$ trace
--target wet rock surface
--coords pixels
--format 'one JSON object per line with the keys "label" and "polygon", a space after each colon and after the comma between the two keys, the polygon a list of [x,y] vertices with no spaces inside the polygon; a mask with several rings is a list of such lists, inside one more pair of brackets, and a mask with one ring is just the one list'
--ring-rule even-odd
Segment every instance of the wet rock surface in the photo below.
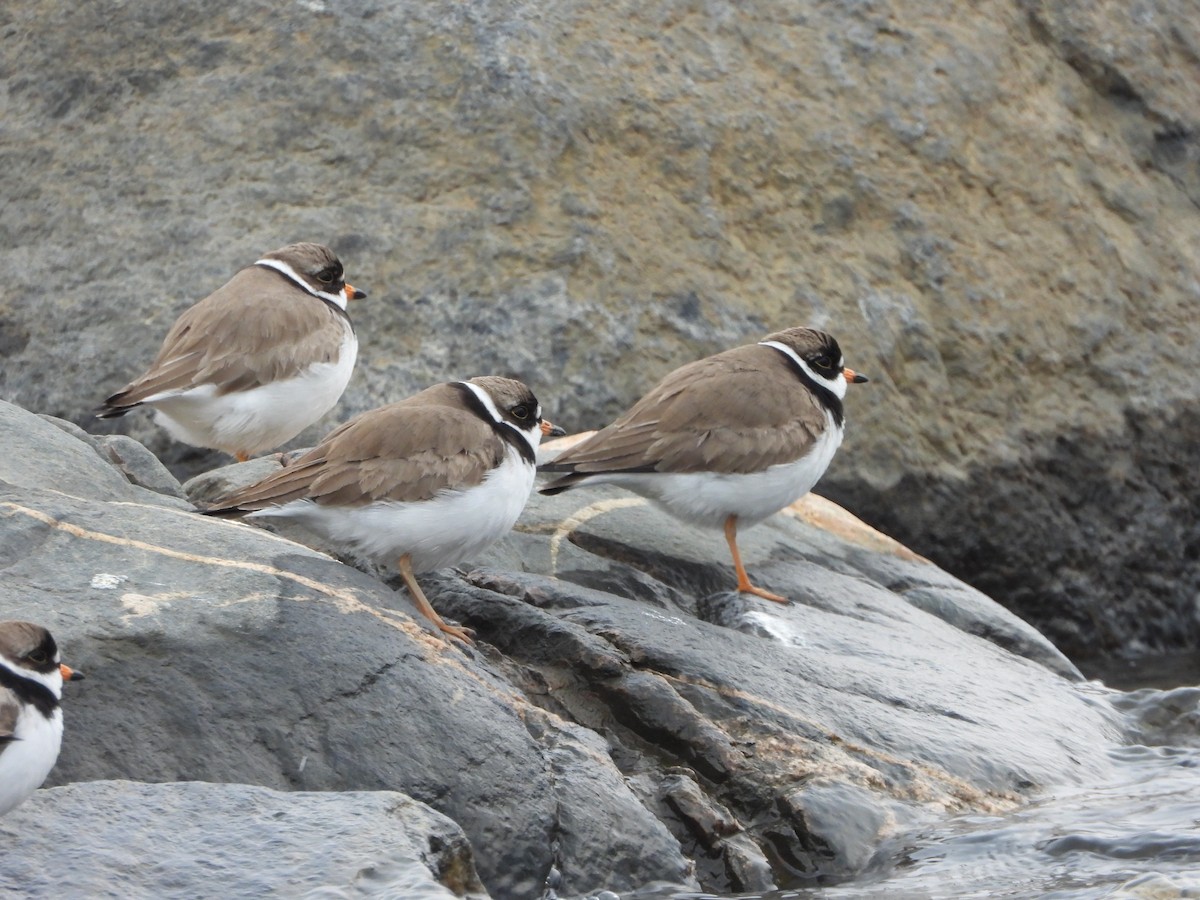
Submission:
{"label": "wet rock surface", "polygon": [[[908,473],[873,502],[858,488],[838,481],[822,488],[853,509],[871,508],[871,522],[889,533],[905,535],[912,546],[933,548],[931,555],[946,561],[947,568],[1037,626],[1092,677],[1107,671],[1111,657],[1153,660],[1167,647],[1195,647],[1200,641],[1200,612],[1183,598],[1200,594],[1200,567],[1183,561],[1200,560],[1200,487],[1194,455],[1200,443],[1200,404],[1179,403],[1167,414],[1156,411],[1128,412],[1125,429],[1112,434],[1090,427],[1068,428],[1051,443],[1032,452],[1023,463],[971,469],[953,489],[926,474]],[[1106,523],[1118,524],[1120,539],[1106,543]]]}
{"label": "wet rock surface", "polygon": [[[202,518],[173,495],[133,484],[100,448],[18,408],[0,403],[0,443],[13,450],[0,460],[0,616],[44,622],[88,680],[68,688],[66,740],[51,784],[108,780],[228,782],[288,791],[398,791],[454,820],[469,840],[482,885],[496,899],[628,890],[656,881],[712,890],[754,890],[854,876],[889,835],[957,813],[998,813],[1049,786],[1090,782],[1110,770],[1106,748],[1123,734],[1113,708],[1078,689],[1075,669],[1029,626],[931,564],[817,501],[746,531],[741,547],[754,577],[793,600],[785,607],[736,595],[721,535],[683,527],[631,495],[605,490],[534,499],[512,535],[470,568],[422,577],[438,611],[477,630],[475,647],[452,646],[431,632],[402,591],[313,550],[251,526]],[[261,475],[275,460],[257,460],[188,484],[192,494]]]}
{"label": "wet rock surface", "polygon": [[[358,369],[338,411],[298,440],[311,443],[338,420],[448,378],[502,371],[529,382],[554,418],[573,430],[601,426],[675,365],[797,323],[827,326],[873,384],[848,403],[850,433],[824,487],[836,500],[1026,616],[1068,652],[1196,646],[1194,565],[1168,548],[1194,549],[1198,479],[1196,277],[1200,264],[1199,16],[1181,0],[964,4],[947,0],[766,5],[414,0],[172,2],[85,6],[64,0],[9,0],[0,12],[6,146],[0,150],[0,263],[7,291],[0,303],[0,396],[77,423],[149,359],[175,316],[266,250],[300,238],[331,243],[370,298],[351,309],[362,339]],[[171,443],[141,413],[110,424],[147,443],[182,478],[213,466],[215,458]],[[1126,574],[1145,550],[1155,577]]]}
{"label": "wet rock surface", "polygon": [[172,897],[217,898],[264,896],[321,897],[388,896],[413,900],[485,899],[487,895],[475,872],[467,839],[452,821],[404,795],[387,791],[334,793],[282,792],[247,785],[203,783],[145,784],[127,781],[93,781],[37,791],[31,800],[0,821],[0,837],[6,849],[0,856],[0,893],[35,900],[68,897],[120,897],[135,900]]}

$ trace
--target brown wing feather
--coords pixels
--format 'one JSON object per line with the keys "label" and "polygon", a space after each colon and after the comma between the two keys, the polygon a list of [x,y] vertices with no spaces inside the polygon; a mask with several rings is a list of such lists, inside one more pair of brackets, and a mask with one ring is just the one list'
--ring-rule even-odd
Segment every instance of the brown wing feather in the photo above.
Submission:
{"label": "brown wing feather", "polygon": [[107,409],[125,409],[161,392],[182,389],[210,383],[217,386],[219,393],[242,390],[297,375],[314,362],[337,362],[345,329],[343,316],[320,299],[307,294],[276,271],[251,266],[238,273],[228,283],[184,312],[171,328],[149,370],[105,401]]}
{"label": "brown wing feather", "polygon": [[626,471],[651,471],[744,473],[795,460],[827,424],[824,411],[776,349],[750,344],[692,363],[673,371],[623,415],[589,439],[563,454],[547,469],[585,474]]}
{"label": "brown wing feather", "polygon": [[462,405],[456,390],[441,384],[406,400],[359,415],[334,431],[317,446],[285,468],[260,481],[219,500],[208,512],[219,514],[253,511],[299,499],[310,499],[320,504],[361,505],[377,500],[426,501],[445,489],[460,489],[476,485],[504,458],[505,445],[488,424]]}

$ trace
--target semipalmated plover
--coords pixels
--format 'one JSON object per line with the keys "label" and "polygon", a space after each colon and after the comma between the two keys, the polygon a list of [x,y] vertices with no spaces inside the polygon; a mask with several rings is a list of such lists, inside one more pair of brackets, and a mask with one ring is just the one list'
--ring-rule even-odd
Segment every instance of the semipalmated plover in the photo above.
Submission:
{"label": "semipalmated plover", "polygon": [[788,599],[751,585],[737,549],[737,530],[757,523],[806,494],[824,473],[843,438],[843,400],[848,384],[869,380],[845,367],[838,343],[825,332],[798,327],[771,334],[758,343],[738,347],[683,366],[670,373],[630,409],[611,424],[542,467],[544,471],[568,473],[541,488],[542,493],[553,494],[585,484],[612,483],[657,501],[669,512],[692,523],[723,528],[736,569],[738,590],[786,604]]}
{"label": "semipalmated plover", "polygon": [[453,565],[483,551],[511,529],[528,500],[534,481],[536,452],[543,435],[564,433],[543,419],[537,399],[525,384],[508,378],[487,376],[436,385],[402,401],[361,414],[328,434],[318,445],[267,478],[225,496],[204,511],[209,515],[289,518],[360,559],[396,565],[420,611],[444,633],[470,643],[469,630],[443,622],[424,595],[414,575]]}
{"label": "semipalmated plover", "polygon": [[0,621],[0,815],[5,814],[28,798],[43,782],[55,763],[59,753],[63,731],[63,718],[59,704],[63,681],[82,679],[82,675],[61,664],[57,645],[45,627],[22,621]]}
{"label": "semipalmated plover", "polygon": [[156,420],[173,438],[193,446],[223,450],[244,461],[254,454],[284,444],[331,409],[343,393],[354,368],[359,345],[346,311],[347,301],[367,296],[344,281],[343,265],[330,248],[314,243],[294,243],[267,254],[182,314],[170,330],[149,370],[105,400],[97,415],[102,418],[118,417],[141,405],[153,407]]}

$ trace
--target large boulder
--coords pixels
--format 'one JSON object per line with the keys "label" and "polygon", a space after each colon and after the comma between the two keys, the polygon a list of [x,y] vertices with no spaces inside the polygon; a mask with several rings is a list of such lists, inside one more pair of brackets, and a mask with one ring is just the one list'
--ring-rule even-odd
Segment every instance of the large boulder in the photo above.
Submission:
{"label": "large boulder", "polygon": [[[132,484],[106,459],[72,434],[7,404],[0,404],[0,444],[14,451],[0,459],[0,617],[34,620],[49,626],[71,663],[89,675],[66,699],[69,734],[52,779],[57,783],[104,779],[238,782],[292,790],[399,790],[468,825],[481,876],[499,897],[534,896],[556,865],[556,839],[563,815],[577,817],[592,845],[605,833],[608,860],[632,885],[665,875],[684,878],[686,864],[668,831],[628,788],[595,734],[534,706],[476,651],[466,655],[428,631],[406,600],[380,582],[314,551],[245,525],[203,518],[182,501]],[[596,882],[601,873],[575,870],[570,859],[562,864],[566,881]]]}
{"label": "large boulder", "polygon": [[0,823],[0,836],[7,851],[0,856],[0,893],[29,900],[115,896],[130,900],[179,898],[384,896],[436,900],[488,897],[473,868],[470,848],[461,830],[452,821],[404,795],[386,791],[333,793],[281,792],[246,785],[205,783],[147,784],[124,781],[95,781],[42,790]]}
{"label": "large boulder", "polygon": [[[640,3],[383,0],[280,5],[259,1],[86,5],[60,0],[12,0],[2,10],[5,149],[0,150],[1,397],[77,422],[149,360],[174,316],[266,250],[297,238],[331,242],[371,298],[351,310],[363,338],[359,367],[342,407],[299,440],[310,441],[337,420],[447,378],[502,371],[529,380],[553,414],[571,428],[601,425],[675,365],[794,323],[828,326],[874,384],[849,400],[850,436],[825,485],[839,500],[1035,622],[1072,655],[1197,643],[1196,521],[1200,332],[1194,326],[1200,248],[1197,18],[1186,2],[1041,3],[963,5],[952,0],[696,7]],[[111,424],[146,442],[180,475],[211,467],[214,458],[170,443],[141,413]]]}
{"label": "large boulder", "polygon": [[[424,577],[433,604],[478,631],[474,648],[448,643],[421,618],[402,591],[306,546],[248,525],[204,518],[175,496],[146,487],[162,474],[127,444],[119,465],[101,442],[6,403],[0,407],[0,554],[0,617],[42,621],[88,679],[66,688],[66,738],[52,784],[106,780],[227,782],[298,791],[399,791],[456,821],[470,842],[482,883],[496,899],[631,888],[657,880],[716,890],[764,890],[818,877],[850,877],[863,868],[882,841],[899,830],[959,812],[1003,812],[1036,790],[1102,778],[1122,726],[1116,711],[1077,689],[1078,671],[1033,629],[973,589],[837,509],[816,499],[744,533],[742,549],[756,579],[794,601],[786,607],[737,595],[721,536],[680,525],[637,498],[613,489],[534,499],[514,532],[471,568]],[[187,488],[199,500],[277,464],[262,459],[194,479]]]}

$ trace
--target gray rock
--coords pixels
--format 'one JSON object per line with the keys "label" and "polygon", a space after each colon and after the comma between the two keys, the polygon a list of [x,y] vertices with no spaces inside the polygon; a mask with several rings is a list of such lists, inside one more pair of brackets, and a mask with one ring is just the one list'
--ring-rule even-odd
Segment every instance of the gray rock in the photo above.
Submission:
{"label": "gray rock", "polygon": [[[853,567],[865,549],[782,515],[745,534],[742,551],[758,582],[793,599],[785,608],[719,590],[733,581],[720,535],[690,530],[632,496],[611,489],[539,499],[527,508],[516,533],[492,551],[496,568],[480,566],[460,577],[433,579],[428,596],[443,614],[459,619],[517,663],[547,709],[585,724],[602,723],[623,767],[654,788],[682,845],[696,855],[703,884],[728,890],[766,890],[740,838],[749,839],[768,860],[775,886],[818,877],[846,878],[865,866],[882,837],[931,813],[1010,810],[1022,795],[1054,783],[1087,781],[1110,768],[1103,749],[1122,732],[1110,709],[1049,670],[973,634],[980,617],[976,595],[927,564],[929,595],[948,585],[938,604],[949,609],[961,595],[970,599],[962,613],[931,615],[871,577],[886,566]],[[698,788],[680,793],[677,770],[689,771]],[[1062,658],[1035,650],[1054,669]],[[1013,645],[1009,631],[996,630],[1001,643]],[[1009,616],[993,604],[996,623]],[[824,552],[842,540],[841,553]]]}
{"label": "gray rock", "polygon": [[1127,715],[1130,744],[1157,747],[1194,747],[1200,745],[1200,687],[1182,687],[1167,691],[1145,689],[1114,695],[1113,706]]}
{"label": "gray rock", "polygon": [[99,450],[108,459],[134,484],[162,494],[180,499],[187,499],[178,482],[158,459],[140,443],[124,435],[105,435],[98,439]]}
{"label": "gray rock", "polygon": [[1050,641],[1033,627],[980,592],[927,563],[878,553],[854,553],[855,563],[875,579],[903,597],[907,602],[961,630],[981,637],[1024,657],[1031,659],[1072,680],[1082,680],[1081,672]]}
{"label": "gray rock", "polygon": [[[639,499],[612,489],[533,499],[517,528],[471,569],[422,577],[439,612],[477,629],[476,647],[451,646],[427,627],[402,592],[314,550],[253,527],[181,511],[174,499],[92,469],[66,494],[50,487],[70,462],[112,468],[85,442],[15,407],[0,404],[0,440],[24,466],[0,486],[0,616],[43,621],[88,679],[66,690],[67,738],[50,784],[99,780],[236,782],[294,791],[401,791],[458,822],[472,845],[482,882],[497,899],[629,890],[657,881],[715,890],[763,890],[816,877],[845,878],[860,870],[888,829],[962,812],[998,813],[1013,808],[1031,791],[1100,778],[1111,765],[1104,749],[1123,734],[1117,714],[1062,676],[1063,662],[995,605],[869,528],[814,501],[744,533],[742,551],[757,580],[793,598],[786,608],[737,595],[721,536],[681,525]],[[191,483],[199,494],[259,476],[278,462],[260,459]]]}
{"label": "gray rock", "polygon": [[44,417],[35,416],[18,407],[0,400],[0,435],[4,436],[4,452],[0,454],[0,482],[13,489],[47,487],[68,494],[83,496],[101,495],[111,499],[131,500],[138,496],[130,482],[98,453],[98,442],[89,435],[74,435],[75,426],[65,429]]}
{"label": "gray rock", "polygon": [[821,857],[837,859],[853,871],[862,871],[867,867],[883,838],[895,830],[898,823],[913,818],[895,803],[890,808],[881,804],[875,794],[860,787],[841,783],[823,784],[818,781],[802,787],[784,800],[784,807],[798,830],[811,845],[818,849],[817,859],[807,867],[821,875]]}
{"label": "gray rock", "polygon": [[[963,4],[942,0],[774,6],[492,1],[204,2],[83,6],[63,0],[11,0],[0,13],[6,149],[0,150],[0,261],[9,298],[0,302],[0,397],[98,429],[89,411],[148,361],[175,316],[265,250],[302,237],[332,243],[371,298],[351,310],[362,336],[359,367],[340,408],[296,441],[309,444],[340,419],[447,378],[499,371],[528,380],[552,415],[571,430],[603,424],[673,366],[790,324],[828,325],[872,384],[848,399],[850,434],[824,485],[835,499],[1019,612],[1072,655],[1197,644],[1196,516],[1199,331],[1193,325],[1200,240],[1195,7],[1182,1]],[[215,465],[216,457],[171,444],[140,412],[109,424],[145,442],[181,477]]]}
{"label": "gray rock", "polygon": [[96,781],[42,790],[0,822],[0,836],[7,851],[0,856],[0,894],[26,898],[96,897],[117,896],[131,900],[281,896],[314,898],[401,897],[417,900],[488,897],[475,872],[469,845],[460,828],[447,818],[404,795],[392,792],[286,793],[240,784],[183,783],[143,784],[126,781]]}
{"label": "gray rock", "polygon": [[[913,472],[879,494],[883,502],[865,518],[888,533],[900,535],[935,559],[948,560],[947,569],[1034,624],[1091,675],[1113,669],[1103,661],[1115,654],[1137,657],[1167,646],[1195,646],[1200,613],[1191,600],[1200,592],[1200,567],[1190,564],[1200,546],[1200,484],[1191,484],[1200,437],[1200,405],[1180,402],[1167,413],[1149,410],[1127,413],[1127,430],[1115,435],[1090,426],[1066,429],[1050,446],[1034,450],[1024,461],[972,470],[953,491],[957,499],[949,506],[935,498],[948,490],[937,478]],[[852,508],[858,508],[861,491],[834,479],[819,489]]]}
{"label": "gray rock", "polygon": [[[70,734],[50,783],[118,778],[145,781],[195,780],[251,783],[282,790],[400,790],[464,824],[485,883],[496,897],[533,897],[556,865],[565,891],[604,881],[626,888],[664,875],[686,882],[688,865],[667,830],[624,783],[591,734],[532,705],[480,651],[462,652],[431,633],[406,598],[349,566],[250,526],[208,519],[174,507],[170,498],[131,486],[85,444],[8,404],[0,404],[0,442],[27,463],[19,485],[6,477],[0,487],[0,617],[37,620],[51,628],[71,664],[89,675],[66,699]],[[77,478],[76,495],[30,486],[38,465],[52,484],[73,463],[95,461],[115,477]],[[558,853],[555,844],[579,845],[579,859]],[[575,756],[589,759],[588,766],[568,763]]]}

